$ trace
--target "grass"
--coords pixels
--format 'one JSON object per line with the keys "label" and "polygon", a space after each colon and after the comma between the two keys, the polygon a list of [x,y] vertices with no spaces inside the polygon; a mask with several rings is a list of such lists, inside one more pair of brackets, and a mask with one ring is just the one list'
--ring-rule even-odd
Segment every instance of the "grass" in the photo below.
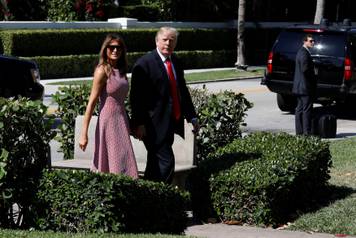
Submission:
{"label": "grass", "polygon": [[260,69],[244,71],[233,69],[231,70],[210,71],[208,72],[190,73],[185,75],[185,78],[187,82],[195,82],[200,81],[205,82],[203,81],[218,80],[233,79],[237,78],[246,77],[250,77],[263,76],[264,69]]}
{"label": "grass", "polygon": [[180,238],[184,236],[165,235],[157,234],[156,235],[150,234],[121,234],[123,235],[115,234],[106,234],[108,233],[103,234],[95,233],[97,234],[83,233],[71,233],[49,232],[29,231],[11,230],[0,229],[0,237],[3,238],[59,238]]}
{"label": "grass", "polygon": [[[188,83],[199,82],[203,82],[221,80],[240,78],[246,77],[250,77],[263,76],[264,69],[260,69],[244,71],[240,70],[232,69],[228,69],[230,70],[223,70],[211,71],[203,72],[189,73],[185,74],[185,78]],[[50,85],[72,85],[87,84],[91,84],[92,80],[66,80],[64,81],[57,82],[51,83],[48,84]]]}
{"label": "grass", "polygon": [[352,139],[340,140],[331,142],[330,149],[332,155],[333,167],[331,170],[331,178],[330,183],[333,187],[331,195],[330,203],[326,206],[314,212],[305,214],[301,216],[293,222],[289,229],[316,232],[320,232],[332,234],[339,234],[356,235],[356,160],[356,138],[350,138]]}

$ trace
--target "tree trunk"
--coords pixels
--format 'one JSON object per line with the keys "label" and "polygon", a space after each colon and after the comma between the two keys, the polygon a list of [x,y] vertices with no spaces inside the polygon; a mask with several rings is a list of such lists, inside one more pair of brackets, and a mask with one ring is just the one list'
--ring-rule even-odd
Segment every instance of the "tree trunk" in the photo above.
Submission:
{"label": "tree trunk", "polygon": [[324,16],[325,0],[317,0],[316,10],[315,13],[314,24],[320,24],[321,20]]}
{"label": "tree trunk", "polygon": [[245,45],[244,41],[245,35],[245,14],[246,0],[239,0],[238,16],[237,31],[237,61],[235,64],[236,68],[246,69],[247,67],[245,59]]}

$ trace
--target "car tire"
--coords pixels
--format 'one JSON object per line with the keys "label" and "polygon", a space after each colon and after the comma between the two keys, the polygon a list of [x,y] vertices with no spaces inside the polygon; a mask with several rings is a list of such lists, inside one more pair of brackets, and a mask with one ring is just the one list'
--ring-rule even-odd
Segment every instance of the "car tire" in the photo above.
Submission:
{"label": "car tire", "polygon": [[280,110],[284,112],[292,112],[292,114],[295,110],[296,104],[296,99],[295,97],[291,95],[277,94],[277,104]]}

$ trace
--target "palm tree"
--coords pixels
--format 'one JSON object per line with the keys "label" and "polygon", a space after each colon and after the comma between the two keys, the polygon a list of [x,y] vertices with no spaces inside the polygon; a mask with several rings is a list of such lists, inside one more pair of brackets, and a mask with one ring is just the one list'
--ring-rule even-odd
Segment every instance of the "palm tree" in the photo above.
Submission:
{"label": "palm tree", "polygon": [[246,0],[239,0],[238,16],[237,31],[237,60],[235,64],[237,68],[246,70],[248,66],[246,65],[245,56],[245,46],[244,42],[245,34],[245,16]]}
{"label": "palm tree", "polygon": [[317,0],[316,9],[315,13],[314,24],[320,24],[321,20],[324,16],[325,0]]}

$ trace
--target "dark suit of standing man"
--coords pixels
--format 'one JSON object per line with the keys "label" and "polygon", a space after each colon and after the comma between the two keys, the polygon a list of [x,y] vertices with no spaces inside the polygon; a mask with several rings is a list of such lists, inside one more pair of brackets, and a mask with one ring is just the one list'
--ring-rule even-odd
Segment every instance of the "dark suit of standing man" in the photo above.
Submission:
{"label": "dark suit of standing man", "polygon": [[309,50],[314,46],[314,40],[312,35],[306,35],[303,40],[303,45],[298,51],[296,56],[295,71],[292,91],[297,97],[297,105],[295,111],[295,126],[297,135],[311,135],[312,121],[313,100],[315,96],[316,86],[316,80],[314,72],[314,64]]}
{"label": "dark suit of standing man", "polygon": [[[193,124],[194,131],[198,131],[199,127],[196,114],[184,77],[184,72],[181,64],[173,53],[177,42],[178,33],[175,28],[167,27],[163,27],[156,33],[156,49],[137,60],[132,71],[130,98],[132,113],[132,121],[134,129],[134,135],[139,139],[143,141],[147,150],[147,163],[144,177],[149,180],[171,183],[173,176],[175,161],[172,146],[174,138],[174,132],[184,137],[184,118]],[[176,107],[174,103],[171,78],[175,85],[177,98]],[[171,64],[172,71],[170,79],[168,68],[168,63]],[[178,115],[175,111],[178,110]]]}

